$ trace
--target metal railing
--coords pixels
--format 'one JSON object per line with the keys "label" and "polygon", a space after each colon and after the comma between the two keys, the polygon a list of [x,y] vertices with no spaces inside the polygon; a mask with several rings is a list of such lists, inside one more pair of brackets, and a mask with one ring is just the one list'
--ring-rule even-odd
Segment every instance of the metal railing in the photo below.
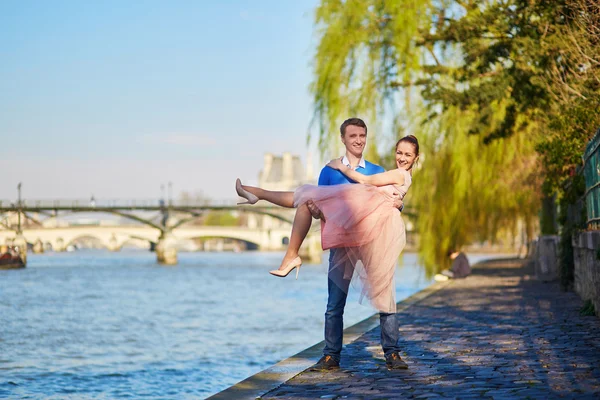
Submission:
{"label": "metal railing", "polygon": [[583,161],[584,165],[583,170],[586,189],[585,194],[585,198],[587,213],[587,228],[596,229],[600,228],[600,141],[600,128],[587,145],[584,154]]}
{"label": "metal railing", "polygon": [[[232,206],[236,205],[236,200],[230,199],[212,200],[182,199],[169,202],[154,198],[139,199],[98,199],[91,201],[89,199],[21,199],[21,207],[39,207],[43,208],[62,207],[72,207],[76,208],[85,207],[183,207],[204,207],[208,206],[221,207]],[[17,207],[19,201],[13,200],[0,199],[0,208],[4,207],[8,208]]]}

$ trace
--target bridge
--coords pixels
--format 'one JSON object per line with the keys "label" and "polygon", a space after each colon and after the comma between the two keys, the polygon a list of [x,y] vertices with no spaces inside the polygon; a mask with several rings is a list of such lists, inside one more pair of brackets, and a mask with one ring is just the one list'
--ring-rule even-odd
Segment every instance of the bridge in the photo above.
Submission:
{"label": "bridge", "polygon": [[[93,237],[111,250],[119,250],[126,241],[133,239],[144,240],[154,244],[158,262],[164,264],[177,264],[177,241],[207,237],[229,238],[254,244],[261,250],[282,250],[289,239],[294,210],[273,206],[239,206],[228,204],[208,204],[204,202],[167,202],[154,200],[146,201],[84,201],[70,200],[23,201],[19,200],[15,203],[0,201],[0,241],[18,246],[24,261],[27,256],[27,243],[49,243],[55,250],[62,250],[78,238]],[[188,226],[190,222],[205,215],[209,211],[219,211],[233,213],[245,213],[267,217],[280,223],[255,224],[251,226]],[[134,221],[139,225],[91,226],[75,226],[65,227],[49,226],[48,222],[61,216],[74,213],[108,213]],[[320,235],[315,231],[310,233],[303,248],[304,256],[314,260],[320,259]],[[139,214],[158,211],[158,215],[150,217]],[[414,216],[410,209],[405,209],[403,215]],[[44,219],[40,220],[40,214]]]}
{"label": "bridge", "polygon": [[[141,225],[134,226],[128,225],[100,226],[71,226],[52,228],[37,228],[23,229],[22,234],[28,244],[40,243],[46,245],[50,245],[54,251],[62,251],[82,238],[92,238],[108,249],[114,251],[120,250],[124,244],[133,239],[145,241],[149,244],[157,244],[160,239],[161,232],[156,229]],[[237,240],[253,244],[260,250],[283,250],[289,239],[290,233],[290,227],[271,229],[253,228],[238,226],[195,226],[193,227],[180,227],[172,232],[172,237],[176,242],[204,238],[224,238]],[[0,243],[10,243],[14,237],[14,232],[7,230],[0,230]],[[318,241],[319,236],[312,233],[308,240],[315,236]]]}
{"label": "bridge", "polygon": [[[133,201],[122,202],[110,201],[95,203],[75,201],[34,201],[11,203],[0,201],[0,243],[12,244],[19,247],[22,258],[26,261],[27,253],[27,244],[41,243],[51,245],[53,249],[60,251],[79,238],[86,237],[94,238],[111,250],[119,250],[126,241],[133,239],[144,240],[154,245],[158,262],[164,264],[177,264],[177,244],[182,240],[208,237],[234,239],[254,244],[259,250],[283,250],[289,239],[294,210],[273,206],[246,206],[242,207],[234,205],[181,202]],[[260,224],[255,222],[252,226],[188,226],[192,221],[205,215],[210,211],[217,211],[241,214],[245,213],[266,217],[279,223]],[[51,220],[75,213],[98,213],[111,214],[134,221],[138,225],[88,226],[53,226]],[[320,259],[320,247],[318,234],[310,233],[302,250],[305,256],[314,260]],[[154,216],[140,215],[154,212]]]}

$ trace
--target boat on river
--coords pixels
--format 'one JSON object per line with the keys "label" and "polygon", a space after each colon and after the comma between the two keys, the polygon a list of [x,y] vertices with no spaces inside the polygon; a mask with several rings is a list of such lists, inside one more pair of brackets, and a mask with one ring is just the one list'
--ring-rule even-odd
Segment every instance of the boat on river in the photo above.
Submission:
{"label": "boat on river", "polygon": [[13,248],[9,248],[8,251],[0,254],[0,270],[25,268],[25,264],[17,251]]}

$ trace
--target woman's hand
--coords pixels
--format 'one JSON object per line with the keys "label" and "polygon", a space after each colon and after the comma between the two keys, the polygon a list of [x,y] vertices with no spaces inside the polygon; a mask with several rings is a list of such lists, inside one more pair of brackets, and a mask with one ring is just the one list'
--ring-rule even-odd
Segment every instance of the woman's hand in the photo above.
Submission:
{"label": "woman's hand", "polygon": [[342,158],[338,158],[330,161],[327,165],[328,166],[333,169],[337,170],[341,170],[344,166],[344,165],[341,160],[342,160]]}

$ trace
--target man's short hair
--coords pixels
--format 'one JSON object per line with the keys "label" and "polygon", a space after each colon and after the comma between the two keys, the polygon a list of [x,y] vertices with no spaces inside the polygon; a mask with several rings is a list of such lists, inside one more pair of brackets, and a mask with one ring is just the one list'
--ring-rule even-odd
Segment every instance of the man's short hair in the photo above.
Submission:
{"label": "man's short hair", "polygon": [[341,136],[344,136],[345,134],[346,127],[351,125],[361,127],[365,129],[365,133],[367,133],[367,126],[365,122],[362,119],[358,118],[350,118],[346,120],[345,120],[340,127],[340,130]]}

